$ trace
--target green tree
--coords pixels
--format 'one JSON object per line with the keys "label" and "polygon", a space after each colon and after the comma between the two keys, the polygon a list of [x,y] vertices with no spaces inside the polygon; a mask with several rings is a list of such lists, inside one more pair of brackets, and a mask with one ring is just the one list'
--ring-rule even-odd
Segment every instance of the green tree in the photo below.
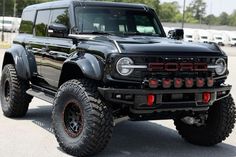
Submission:
{"label": "green tree", "polygon": [[[16,2],[16,16],[20,17],[24,8],[29,5],[45,2],[51,1],[53,0],[5,0],[5,16],[13,16],[14,14],[14,2]],[[1,0],[0,3],[0,15],[2,15],[3,3],[3,1]]]}
{"label": "green tree", "polygon": [[229,23],[229,16],[226,12],[222,12],[218,18],[219,24],[222,25],[228,25]]}
{"label": "green tree", "polygon": [[[23,9],[28,6],[31,5],[39,3],[48,2],[53,0],[16,0],[17,8],[16,6],[17,10],[16,8],[17,12],[16,15],[19,16],[21,16]],[[14,0],[10,0],[12,1]]]}
{"label": "green tree", "polygon": [[229,17],[229,25],[232,26],[236,26],[236,10],[234,10],[234,11]]}
{"label": "green tree", "polygon": [[[5,0],[5,16],[12,16],[13,15],[13,11],[14,5],[13,0]],[[0,3],[0,14],[2,17],[3,9],[3,0],[1,0]]]}
{"label": "green tree", "polygon": [[210,25],[215,25],[219,24],[219,19],[215,16],[213,14],[209,14],[211,15],[206,16],[203,21],[204,21],[205,24]]}
{"label": "green tree", "polygon": [[206,12],[206,2],[205,4],[204,0],[193,0],[187,8],[186,11],[192,14],[192,15],[195,19],[200,20],[205,16]]}
{"label": "green tree", "polygon": [[185,23],[190,23],[194,24],[199,23],[199,20],[193,17],[193,16],[191,12],[186,11],[185,14],[185,21],[184,19]]}
{"label": "green tree", "polygon": [[166,22],[179,22],[181,15],[180,10],[179,12],[180,7],[178,3],[179,2],[174,1],[176,2],[169,2],[171,3],[166,2],[160,5],[159,18],[160,16],[161,21]]}

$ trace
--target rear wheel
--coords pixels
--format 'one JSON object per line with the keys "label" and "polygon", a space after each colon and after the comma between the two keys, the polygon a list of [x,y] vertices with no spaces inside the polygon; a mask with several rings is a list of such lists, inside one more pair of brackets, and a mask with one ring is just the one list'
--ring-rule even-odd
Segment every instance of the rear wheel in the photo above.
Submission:
{"label": "rear wheel", "polygon": [[32,97],[33,96],[28,95],[26,92],[29,87],[29,82],[21,79],[17,76],[16,71],[14,65],[9,64],[5,66],[2,72],[1,83],[1,104],[4,115],[8,117],[24,117],[27,112],[30,101],[31,103]]}
{"label": "rear wheel", "polygon": [[233,99],[230,94],[230,96],[214,103],[214,105],[209,109],[207,117],[205,122],[200,125],[190,125],[185,123],[182,118],[176,119],[174,121],[176,128],[181,136],[190,143],[199,145],[208,146],[214,145],[220,143],[227,138],[232,131],[234,127],[235,119],[236,115],[235,106]]}
{"label": "rear wheel", "polygon": [[113,119],[112,112],[108,106],[100,99],[97,91],[96,84],[92,81],[83,79],[81,80],[72,80],[65,83],[61,86],[56,95],[54,102],[54,106],[52,115],[53,123],[53,128],[58,142],[62,149],[69,154],[81,157],[93,155],[101,151],[105,148],[109,141],[111,137],[113,129]]}

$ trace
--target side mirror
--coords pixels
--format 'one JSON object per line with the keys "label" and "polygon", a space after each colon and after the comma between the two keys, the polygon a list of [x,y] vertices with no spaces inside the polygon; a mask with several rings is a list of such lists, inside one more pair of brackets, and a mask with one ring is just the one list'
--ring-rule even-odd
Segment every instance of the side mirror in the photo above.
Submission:
{"label": "side mirror", "polygon": [[184,30],[182,29],[177,29],[173,30],[170,30],[168,33],[168,37],[172,39],[181,40],[183,39],[184,35]]}
{"label": "side mirror", "polygon": [[67,28],[68,27],[62,24],[55,23],[50,25],[49,24],[48,31],[48,36],[53,37],[67,37],[69,32],[69,29]]}

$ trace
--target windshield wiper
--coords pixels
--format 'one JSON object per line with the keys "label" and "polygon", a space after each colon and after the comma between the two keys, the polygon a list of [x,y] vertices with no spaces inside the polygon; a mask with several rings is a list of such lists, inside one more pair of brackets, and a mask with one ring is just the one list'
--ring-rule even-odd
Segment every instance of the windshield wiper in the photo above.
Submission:
{"label": "windshield wiper", "polygon": [[94,31],[90,32],[79,32],[79,34],[87,34],[100,35],[113,35],[111,33],[105,32]]}

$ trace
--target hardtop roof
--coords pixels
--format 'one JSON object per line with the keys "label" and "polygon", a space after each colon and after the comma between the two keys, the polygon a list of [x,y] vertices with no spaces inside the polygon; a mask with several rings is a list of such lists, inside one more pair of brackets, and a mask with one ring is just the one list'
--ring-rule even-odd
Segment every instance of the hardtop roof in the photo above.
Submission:
{"label": "hardtop roof", "polygon": [[25,10],[35,10],[50,9],[64,7],[68,7],[73,4],[75,5],[90,6],[110,7],[116,7],[127,8],[131,8],[142,9],[147,8],[147,6],[143,4],[124,3],[116,2],[93,1],[77,0],[76,0],[60,0],[56,1],[37,4],[31,5],[25,8]]}

